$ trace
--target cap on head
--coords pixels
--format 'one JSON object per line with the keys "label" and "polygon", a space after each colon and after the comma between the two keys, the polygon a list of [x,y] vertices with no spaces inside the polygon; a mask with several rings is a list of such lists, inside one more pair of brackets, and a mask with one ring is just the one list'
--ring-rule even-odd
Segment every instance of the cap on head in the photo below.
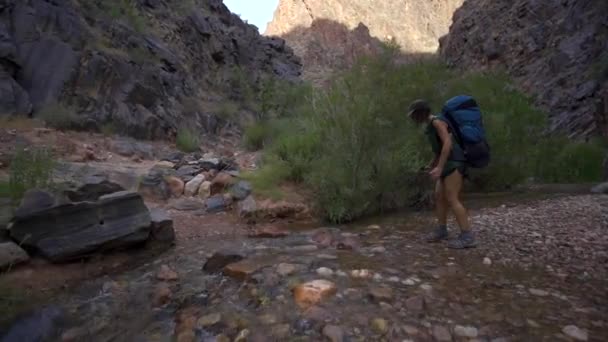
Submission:
{"label": "cap on head", "polygon": [[408,117],[409,115],[411,117],[413,113],[418,112],[423,112],[430,113],[431,111],[430,105],[425,101],[420,99],[413,101],[412,103],[409,107]]}

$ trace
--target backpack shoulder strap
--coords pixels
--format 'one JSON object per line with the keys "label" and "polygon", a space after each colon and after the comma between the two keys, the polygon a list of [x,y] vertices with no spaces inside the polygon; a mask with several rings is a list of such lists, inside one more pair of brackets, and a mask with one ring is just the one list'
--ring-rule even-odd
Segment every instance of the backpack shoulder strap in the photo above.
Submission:
{"label": "backpack shoulder strap", "polygon": [[445,109],[442,113],[446,120],[447,120],[448,124],[455,135],[457,143],[461,145],[460,146],[464,148],[462,136],[458,125],[452,116],[450,111],[446,110]]}

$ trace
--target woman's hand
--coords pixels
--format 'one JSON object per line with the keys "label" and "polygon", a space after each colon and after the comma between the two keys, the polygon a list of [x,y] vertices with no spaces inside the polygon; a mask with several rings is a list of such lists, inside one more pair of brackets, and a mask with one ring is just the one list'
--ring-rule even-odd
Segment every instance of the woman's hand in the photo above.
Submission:
{"label": "woman's hand", "polygon": [[442,171],[442,169],[438,167],[434,167],[429,173],[431,177],[431,179],[435,181],[439,179],[441,175]]}

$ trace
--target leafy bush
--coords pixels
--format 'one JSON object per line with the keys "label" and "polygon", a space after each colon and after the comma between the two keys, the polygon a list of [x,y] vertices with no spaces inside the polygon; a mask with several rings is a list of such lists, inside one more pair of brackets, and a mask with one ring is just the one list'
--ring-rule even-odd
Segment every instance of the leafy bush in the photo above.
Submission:
{"label": "leafy bush", "polygon": [[267,123],[259,122],[260,123],[255,123],[246,128],[243,135],[244,143],[246,148],[252,151],[256,151],[262,149],[268,138],[272,135],[271,131],[272,129],[271,125]]}
{"label": "leafy bush", "polygon": [[194,132],[188,128],[182,128],[177,132],[176,143],[177,148],[186,153],[198,151],[199,150],[200,140],[198,135]]}
{"label": "leafy bush", "polygon": [[13,157],[10,165],[8,190],[11,198],[15,201],[19,200],[27,190],[36,188],[47,189],[52,186],[52,175],[55,163],[49,150],[39,148],[29,149],[18,149]]}
{"label": "leafy bush", "polygon": [[[421,190],[419,169],[432,158],[430,147],[422,131],[423,127],[416,127],[406,116],[407,107],[414,99],[425,98],[437,112],[449,97],[459,94],[471,94],[477,99],[483,111],[493,158],[490,166],[483,170],[472,170],[472,177],[483,190],[497,190],[507,188],[531,177],[550,182],[574,182],[600,180],[603,147],[596,143],[574,142],[559,136],[544,135],[546,115],[533,107],[529,98],[515,90],[505,75],[498,73],[464,73],[449,69],[438,61],[430,60],[404,65],[394,63],[397,47],[387,46],[385,53],[379,57],[363,59],[350,70],[337,77],[329,88],[313,92],[303,92],[283,116],[291,118],[290,125],[284,125],[279,132],[271,133],[274,137],[266,152],[274,162],[265,164],[261,173],[267,179],[269,174],[275,175],[275,183],[286,179],[303,182],[315,191],[317,205],[329,220],[337,222],[351,220],[383,209],[387,198],[394,197],[409,199]],[[257,136],[263,136],[261,128]]]}

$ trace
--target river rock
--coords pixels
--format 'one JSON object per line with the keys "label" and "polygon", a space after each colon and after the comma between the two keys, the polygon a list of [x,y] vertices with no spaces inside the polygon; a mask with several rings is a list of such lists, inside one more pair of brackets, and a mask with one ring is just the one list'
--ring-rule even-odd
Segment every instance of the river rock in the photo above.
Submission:
{"label": "river rock", "polygon": [[296,286],[293,290],[294,298],[297,305],[301,308],[307,308],[320,302],[334,295],[337,291],[336,285],[331,281],[319,279],[307,282]]}
{"label": "river rock", "polygon": [[202,210],[205,206],[204,202],[196,198],[179,198],[172,200],[169,204],[170,208],[180,211],[191,211]]}
{"label": "river rock", "polygon": [[23,249],[13,242],[0,242],[0,270],[29,261],[29,257],[27,253]]}
{"label": "river rock", "polygon": [[94,201],[98,200],[101,196],[126,190],[124,187],[110,180],[108,176],[103,174],[90,174],[79,180],[80,185],[73,189],[67,190],[64,192],[71,202]]}
{"label": "river rock", "polygon": [[161,267],[156,276],[158,280],[167,281],[174,281],[179,279],[179,277],[177,273],[167,265],[161,265]]}
{"label": "river rock", "polygon": [[371,325],[371,329],[377,334],[383,335],[387,333],[388,329],[388,323],[385,319],[381,318],[376,318],[371,320],[370,325]]}
{"label": "river rock", "polygon": [[175,239],[175,233],[173,225],[173,221],[165,210],[160,208],[154,208],[150,209],[151,225],[151,238],[155,241],[167,244],[172,244]]}
{"label": "river rock", "polygon": [[97,202],[68,203],[41,210],[30,214],[21,214],[16,216],[10,231],[12,238],[17,241],[23,241],[24,248],[37,252],[54,262],[68,261],[82,257],[98,251],[128,247],[146,241],[150,234],[151,222],[150,214],[140,195],[132,192],[119,192],[114,194],[102,196]]}
{"label": "river rock", "polygon": [[239,200],[239,201],[244,199],[248,197],[251,193],[252,192],[252,188],[251,183],[247,181],[241,180],[242,181],[238,181],[234,186],[233,185],[230,191],[235,200]]}
{"label": "river rock", "polygon": [[188,182],[194,178],[194,177],[202,172],[201,168],[195,165],[184,165],[177,169],[176,174],[179,177],[185,182]]}
{"label": "river rock", "polygon": [[434,338],[438,341],[446,341],[444,342],[452,341],[452,337],[450,332],[448,328],[441,326],[436,325],[432,327],[432,334]]}
{"label": "river rock", "polygon": [[602,183],[595,186],[591,189],[591,192],[597,194],[608,194],[608,182],[604,182],[606,183]]}
{"label": "river rock", "polygon": [[257,204],[255,200],[252,196],[249,196],[237,204],[237,208],[238,214],[240,217],[247,218],[254,216],[257,210]]}
{"label": "river rock", "polygon": [[211,196],[210,189],[211,186],[211,182],[209,181],[203,181],[199,187],[198,192],[198,197],[204,200],[205,200]]}
{"label": "river rock", "polygon": [[85,338],[88,332],[86,328],[82,327],[75,327],[67,330],[61,334],[61,342],[76,342],[80,341]]}
{"label": "river rock", "polygon": [[213,254],[206,262],[203,267],[203,270],[210,273],[215,273],[220,272],[223,268],[229,264],[234,263],[240,261],[244,259],[244,255],[237,252],[231,251],[219,251]]}
{"label": "river rock", "polygon": [[56,200],[55,196],[51,193],[46,191],[35,189],[31,189],[26,191],[22,198],[19,206],[15,212],[15,216],[24,216],[38,212],[52,207],[56,205]]}
{"label": "river rock", "polygon": [[458,336],[459,337],[472,338],[476,338],[478,335],[478,329],[474,327],[469,326],[465,326],[457,325],[454,328],[454,335]]}
{"label": "river rock", "polygon": [[334,325],[327,325],[323,328],[322,332],[324,336],[328,338],[331,342],[340,342],[344,341],[344,332],[342,328],[338,326]]}
{"label": "river rock", "polygon": [[226,200],[223,195],[216,195],[218,196],[213,196],[209,198],[205,201],[206,211],[206,212],[211,213],[216,213],[221,212],[225,210],[227,205]]}
{"label": "river rock", "polygon": [[588,339],[588,335],[587,331],[580,328],[574,325],[568,325],[568,326],[563,327],[562,332],[571,338],[577,341],[587,341]]}
{"label": "river rock", "polygon": [[241,330],[235,339],[234,342],[246,342],[250,334],[250,330],[246,329],[242,329],[244,330]]}
{"label": "river rock", "polygon": [[541,297],[544,297],[549,295],[549,292],[548,292],[544,290],[531,288],[530,287],[529,292],[533,295]]}
{"label": "river rock", "polygon": [[144,197],[151,198],[161,200],[166,200],[170,198],[172,193],[170,188],[167,183],[166,178],[172,175],[173,171],[174,170],[170,169],[159,167],[153,167],[140,181],[138,190]]}
{"label": "river rock", "polygon": [[254,238],[278,238],[288,236],[289,232],[283,229],[279,228],[275,226],[263,226],[255,228],[250,232],[248,236]]}
{"label": "river rock", "polygon": [[251,280],[253,275],[258,271],[266,267],[271,265],[273,261],[265,257],[259,257],[255,258],[245,259],[234,263],[229,264],[223,268],[223,273],[226,275],[241,281]]}
{"label": "river rock", "polygon": [[286,263],[281,263],[277,265],[276,270],[278,274],[282,276],[286,276],[290,275],[294,273],[298,270],[298,265]]}
{"label": "river rock", "polygon": [[199,174],[196,176],[191,180],[186,183],[184,194],[187,196],[191,197],[197,195],[200,187],[201,185],[205,180],[205,175],[203,174]]}
{"label": "river rock", "polygon": [[211,195],[213,195],[224,192],[225,190],[229,188],[236,183],[236,178],[226,172],[220,172],[212,181],[210,188]]}
{"label": "river rock", "polygon": [[390,301],[393,297],[393,290],[387,287],[372,287],[369,291],[369,297],[375,301],[377,302],[386,301]]}
{"label": "river rock", "polygon": [[319,276],[325,277],[329,277],[333,275],[335,273],[329,268],[325,267],[321,267],[317,269],[316,272]]}
{"label": "river rock", "polygon": [[409,310],[418,312],[423,310],[424,308],[424,298],[420,296],[415,296],[407,299],[405,303],[406,306]]}
{"label": "river rock", "polygon": [[41,341],[55,341],[60,332],[60,326],[65,318],[65,311],[59,307],[51,306],[40,309],[25,318],[19,320],[11,326],[7,333],[2,336],[2,342]]}
{"label": "river rock", "polygon": [[167,185],[172,197],[178,198],[179,197],[184,193],[185,186],[184,181],[180,178],[176,176],[169,175],[169,176],[164,177],[164,181]]}
{"label": "river rock", "polygon": [[152,295],[152,300],[153,306],[158,307],[165,305],[170,302],[170,301],[172,297],[172,292],[168,284],[164,283],[161,283],[156,286],[154,291]]}
{"label": "river rock", "polygon": [[222,317],[221,314],[217,313],[212,313],[201,317],[197,322],[199,326],[205,328],[213,326],[221,322]]}
{"label": "river rock", "polygon": [[303,316],[307,319],[316,322],[324,322],[330,320],[332,317],[331,313],[327,310],[319,306],[311,306],[303,312]]}

